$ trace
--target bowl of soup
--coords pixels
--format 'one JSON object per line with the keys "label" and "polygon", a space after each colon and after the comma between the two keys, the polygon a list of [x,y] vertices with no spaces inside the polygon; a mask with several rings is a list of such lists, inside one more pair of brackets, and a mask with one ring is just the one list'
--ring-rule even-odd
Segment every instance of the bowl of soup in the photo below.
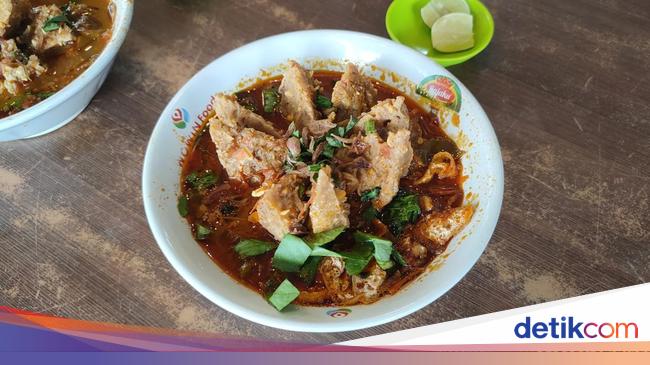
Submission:
{"label": "bowl of soup", "polygon": [[265,325],[291,330],[316,332],[352,330],[377,325],[405,316],[434,301],[457,283],[480,257],[495,227],[503,194],[503,170],[499,146],[491,124],[476,99],[451,73],[419,53],[388,40],[371,35],[347,31],[319,30],[289,33],[262,39],[223,55],[195,75],[168,104],[154,128],[145,156],[143,171],[143,198],[149,225],[162,252],[184,279],[211,301],[234,314]]}
{"label": "bowl of soup", "polygon": [[39,136],[57,129],[71,121],[87,106],[106,78],[116,55],[126,36],[131,19],[133,3],[129,0],[12,0],[0,2],[0,142]]}

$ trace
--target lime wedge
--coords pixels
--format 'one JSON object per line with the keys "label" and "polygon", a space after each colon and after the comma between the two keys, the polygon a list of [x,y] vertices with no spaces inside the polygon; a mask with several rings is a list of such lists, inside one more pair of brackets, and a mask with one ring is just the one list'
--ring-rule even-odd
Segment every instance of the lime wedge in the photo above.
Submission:
{"label": "lime wedge", "polygon": [[469,7],[465,0],[430,0],[421,10],[421,16],[424,22],[430,27],[441,17],[447,14],[454,13],[459,13],[470,14]]}
{"label": "lime wedge", "polygon": [[433,48],[441,52],[455,52],[468,49],[474,47],[473,23],[473,19],[472,15],[460,13],[452,13],[440,17],[433,25],[431,29],[431,36]]}

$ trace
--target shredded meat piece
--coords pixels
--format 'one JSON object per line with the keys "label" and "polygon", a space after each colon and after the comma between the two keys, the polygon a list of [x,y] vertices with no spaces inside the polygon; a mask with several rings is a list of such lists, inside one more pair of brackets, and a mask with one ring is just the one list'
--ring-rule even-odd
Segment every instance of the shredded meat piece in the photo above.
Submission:
{"label": "shredded meat piece", "polygon": [[19,94],[23,84],[32,80],[32,77],[39,76],[47,70],[41,63],[36,55],[31,55],[27,58],[21,53],[13,39],[7,40],[0,39],[0,54],[2,57],[0,61],[0,92],[5,90],[10,94],[15,95]]}
{"label": "shredded meat piece", "polygon": [[272,185],[270,189],[266,191],[257,204],[257,208],[259,223],[279,241],[288,233],[295,233],[302,232],[301,228],[302,224],[298,219],[304,204],[298,195],[299,185],[302,184],[302,179],[295,175],[285,175]]}
{"label": "shredded meat piece", "polygon": [[311,194],[311,199],[312,203],[310,207],[309,214],[312,229],[315,234],[339,227],[349,227],[349,206],[345,202],[345,191],[336,189],[333,183],[331,175],[331,169],[328,165],[320,169],[316,182],[312,185]]}
{"label": "shredded meat piece", "polygon": [[287,149],[284,140],[259,130],[258,128],[280,135],[271,125],[260,116],[239,105],[234,97],[219,94],[214,97],[213,106],[216,115],[210,122],[209,130],[212,139],[215,144],[219,160],[230,177],[241,180],[249,178],[256,180],[261,176],[266,180],[278,174],[283,164],[287,154]]}
{"label": "shredded meat piece", "polygon": [[63,15],[62,9],[55,5],[43,5],[32,8],[33,22],[26,29],[21,37],[22,40],[29,43],[29,44],[36,54],[46,54],[57,53],[63,50],[67,46],[71,44],[76,38],[72,29],[66,24],[62,22],[58,24],[58,28],[48,31],[43,29],[47,22],[52,18]]}
{"label": "shredded meat piece", "polygon": [[319,113],[316,109],[314,102],[315,93],[313,80],[309,72],[296,62],[292,60],[290,60],[278,90],[282,96],[280,104],[280,110],[285,117],[295,123],[295,127],[299,130],[307,129],[308,134],[318,136],[322,135],[335,126],[333,122],[334,115],[330,114],[326,119],[320,119]]}
{"label": "shredded meat piece", "polygon": [[363,130],[367,121],[373,120],[378,127],[387,127],[389,131],[395,132],[402,129],[411,130],[410,115],[403,96],[399,96],[395,98],[383,100],[381,101],[371,108],[369,112],[362,114],[355,128],[359,130]]}
{"label": "shredded meat piece", "polygon": [[243,127],[252,128],[265,133],[274,137],[280,137],[281,133],[277,130],[271,122],[267,121],[261,116],[246,108],[239,104],[235,96],[218,93],[213,97],[212,105],[217,118],[232,126],[241,128]]}
{"label": "shredded meat piece", "polygon": [[365,191],[378,187],[381,187],[379,197],[372,202],[376,209],[380,209],[387,205],[398,192],[400,179],[408,173],[408,169],[413,155],[413,151],[410,141],[410,132],[407,130],[399,130],[396,132],[390,132],[386,142],[382,142],[380,137],[376,134],[370,134],[364,137],[364,141],[369,147],[364,156],[370,163],[370,168],[360,169],[358,171],[359,182],[358,189],[359,196]]}
{"label": "shredded meat piece", "polygon": [[357,117],[363,112],[367,111],[370,107],[376,103],[377,92],[369,78],[360,73],[356,66],[352,63],[348,63],[346,69],[341,78],[335,85],[332,94],[332,103],[338,110],[337,115],[341,120],[351,116]]}

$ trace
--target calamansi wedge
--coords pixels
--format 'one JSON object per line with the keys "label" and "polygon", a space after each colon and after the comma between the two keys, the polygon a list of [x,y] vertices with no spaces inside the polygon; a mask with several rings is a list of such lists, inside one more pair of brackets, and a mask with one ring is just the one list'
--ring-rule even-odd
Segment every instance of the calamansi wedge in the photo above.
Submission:
{"label": "calamansi wedge", "polygon": [[447,14],[454,13],[459,13],[470,14],[469,7],[465,0],[430,0],[421,10],[421,16],[424,22],[430,27],[441,17]]}
{"label": "calamansi wedge", "polygon": [[474,46],[473,24],[473,19],[472,15],[461,13],[452,13],[440,17],[433,25],[431,29],[431,36],[433,48],[441,52],[456,52],[468,49]]}

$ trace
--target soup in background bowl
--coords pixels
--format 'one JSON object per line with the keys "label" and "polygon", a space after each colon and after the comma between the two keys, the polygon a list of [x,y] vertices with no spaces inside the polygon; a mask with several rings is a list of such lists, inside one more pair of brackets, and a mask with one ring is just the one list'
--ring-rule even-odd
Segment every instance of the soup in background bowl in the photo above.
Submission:
{"label": "soup in background bowl", "polygon": [[114,58],[126,35],[131,18],[133,3],[128,0],[13,0],[0,2],[0,118],[0,141],[4,141],[37,136],[59,128],[71,120],[84,109],[104,81]]}

